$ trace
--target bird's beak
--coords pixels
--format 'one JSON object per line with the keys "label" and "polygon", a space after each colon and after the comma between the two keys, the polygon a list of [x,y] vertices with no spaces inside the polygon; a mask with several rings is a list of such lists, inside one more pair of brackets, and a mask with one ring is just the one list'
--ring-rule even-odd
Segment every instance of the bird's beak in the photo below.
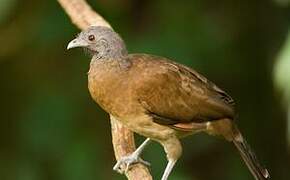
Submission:
{"label": "bird's beak", "polygon": [[67,49],[70,49],[78,47],[86,47],[87,45],[88,44],[84,41],[77,38],[75,39],[74,39],[71,41],[69,43],[67,47]]}

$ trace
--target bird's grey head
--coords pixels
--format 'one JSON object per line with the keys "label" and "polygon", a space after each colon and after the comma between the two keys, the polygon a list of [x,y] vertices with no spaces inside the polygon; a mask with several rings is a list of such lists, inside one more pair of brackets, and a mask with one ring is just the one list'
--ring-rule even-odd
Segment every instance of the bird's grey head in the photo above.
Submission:
{"label": "bird's grey head", "polygon": [[99,26],[91,26],[91,27],[84,31],[83,31],[74,39],[68,44],[67,49],[69,49],[77,47],[82,47],[88,49],[91,53],[92,51],[92,55],[98,59],[115,58],[122,58],[126,56],[127,56],[127,52],[125,44],[121,37],[115,32],[111,29],[107,27]]}

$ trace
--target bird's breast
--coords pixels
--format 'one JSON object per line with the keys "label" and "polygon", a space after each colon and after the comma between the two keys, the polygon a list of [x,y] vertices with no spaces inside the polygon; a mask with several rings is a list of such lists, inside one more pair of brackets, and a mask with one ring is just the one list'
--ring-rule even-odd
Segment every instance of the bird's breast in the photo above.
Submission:
{"label": "bird's breast", "polygon": [[136,106],[136,99],[132,90],[130,81],[127,76],[125,72],[119,72],[111,70],[107,70],[98,68],[98,69],[94,68],[89,71],[88,78],[88,85],[89,91],[93,99],[107,112],[117,117],[125,117],[130,115],[135,114],[140,111],[140,107]]}

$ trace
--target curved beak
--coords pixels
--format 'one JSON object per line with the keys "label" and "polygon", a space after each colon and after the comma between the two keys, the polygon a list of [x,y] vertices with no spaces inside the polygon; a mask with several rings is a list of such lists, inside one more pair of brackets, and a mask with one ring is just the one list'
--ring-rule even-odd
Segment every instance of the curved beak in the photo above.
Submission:
{"label": "curved beak", "polygon": [[72,39],[74,40],[70,41],[67,47],[67,50],[70,49],[78,47],[86,47],[87,45],[88,44],[84,41],[80,39],[76,38],[77,39]]}

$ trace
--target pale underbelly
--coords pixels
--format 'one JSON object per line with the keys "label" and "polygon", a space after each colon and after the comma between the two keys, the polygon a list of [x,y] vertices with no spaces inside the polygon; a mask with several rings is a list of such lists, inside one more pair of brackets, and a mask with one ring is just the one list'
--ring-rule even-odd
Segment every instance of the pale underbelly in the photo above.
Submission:
{"label": "pale underbelly", "polygon": [[153,121],[148,115],[143,115],[143,116],[132,118],[114,118],[119,121],[125,126],[132,131],[138,134],[152,139],[158,141],[163,141],[173,136],[179,138],[181,138],[206,130],[205,128],[195,128],[189,131],[189,130],[185,131],[183,130],[177,129],[172,126],[161,125],[154,122]]}

